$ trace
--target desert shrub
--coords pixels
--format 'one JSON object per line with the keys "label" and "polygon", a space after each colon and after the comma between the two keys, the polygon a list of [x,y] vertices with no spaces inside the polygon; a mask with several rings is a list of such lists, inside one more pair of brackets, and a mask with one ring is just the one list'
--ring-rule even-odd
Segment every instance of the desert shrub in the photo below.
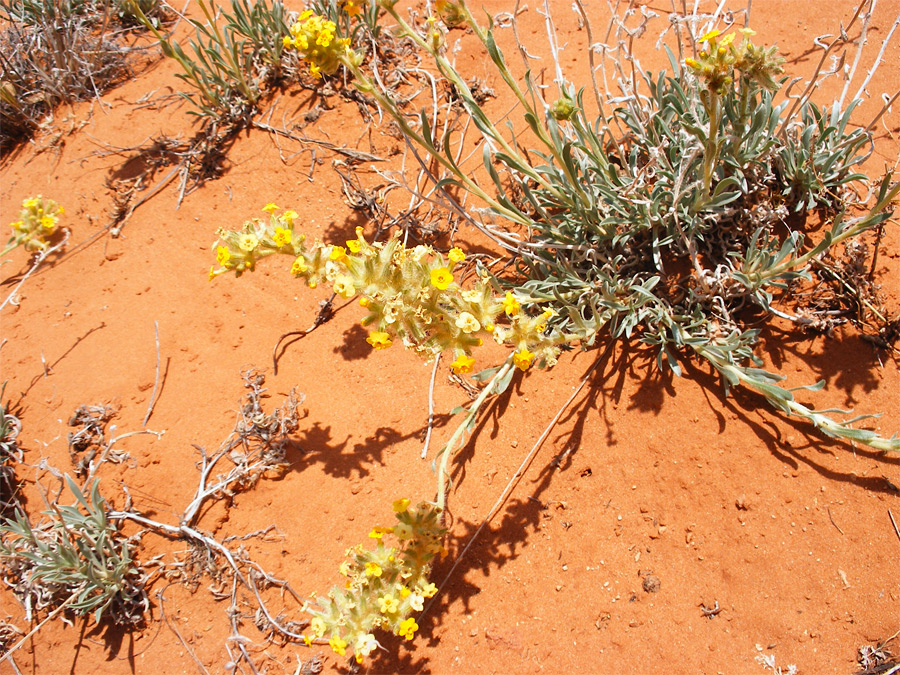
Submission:
{"label": "desert shrub", "polygon": [[[358,235],[348,242],[309,242],[293,228],[297,213],[267,204],[268,219],[253,218],[238,230],[220,230],[211,277],[254,270],[258,260],[277,253],[291,256],[291,273],[313,287],[324,283],[343,298],[359,297],[370,332],[367,340],[376,351],[399,343],[429,358],[451,349],[456,373],[472,372],[482,341],[491,338],[512,348],[504,363],[474,375],[488,382],[445,447],[438,467],[436,507],[442,512],[446,505],[447,464],[487,398],[508,387],[515,369],[553,366],[561,349],[589,349],[614,341],[639,341],[655,348],[657,368],[682,376],[687,359],[703,361],[719,373],[724,391],[741,386],[761,395],[777,411],[806,420],[824,434],[886,451],[900,451],[900,437],[887,438],[854,424],[870,415],[835,420],[833,410],[816,410],[798,401],[797,390],[819,390],[825,382],[787,389],[780,374],[764,368],[758,350],[760,317],[779,317],[802,327],[800,291],[814,280],[817,262],[889,221],[900,187],[889,172],[873,181],[859,170],[872,145],[871,127],[849,124],[858,101],[819,106],[806,95],[784,96],[783,62],[775,48],[754,44],[750,29],[692,36],[691,56],[668,51],[669,69],[640,74],[628,49],[616,55],[618,89],[579,86],[565,79],[554,47],[556,97],[548,100],[528,72],[516,78],[496,42],[491,17],[483,27],[464,2],[437,2],[438,15],[415,27],[404,19],[390,0],[379,3],[402,35],[415,43],[459,97],[482,150],[484,179],[459,164],[461,138],[450,124],[439,137],[429,114],[410,117],[355,50],[349,23],[309,9],[292,25],[290,44],[316,75],[327,76],[345,68],[360,92],[371,97],[399,128],[447,206],[461,213],[508,254],[516,274],[499,277],[476,265],[474,281],[464,286],[453,270],[467,255],[457,248],[445,256],[427,246],[408,248],[396,238],[375,244]],[[446,45],[447,29],[463,25],[476,36],[501,81],[518,102],[519,129],[508,119],[501,125],[489,116],[456,66]],[[806,234],[804,219],[813,209],[827,222],[821,234]],[[484,209],[461,209],[460,192],[480,200]],[[357,656],[371,652],[368,633],[361,633]],[[343,655],[348,643],[340,637],[331,647]]]}
{"label": "desert shrub", "polygon": [[127,50],[116,38],[112,24],[115,14],[106,4],[63,0],[0,0],[0,19],[3,23],[0,33],[0,150],[5,150],[33,133],[57,105],[96,97],[128,76]]}
{"label": "desert shrub", "polygon": [[28,611],[64,607],[79,615],[93,614],[95,621],[100,621],[105,614],[118,624],[129,625],[140,623],[148,607],[148,600],[144,587],[146,576],[132,557],[133,542],[125,538],[108,518],[108,505],[99,492],[99,481],[95,480],[85,494],[68,475],[65,482],[76,501],[71,505],[52,504],[44,513],[46,520],[35,526],[22,511],[0,524],[0,557],[3,561],[5,582],[18,596]]}
{"label": "desert shrub", "polygon": [[[560,80],[558,99],[546,103],[527,74],[523,88],[511,74],[489,28],[481,28],[463,3],[454,4],[454,16],[477,34],[502,78],[519,101],[535,150],[519,151],[524,134],[508,140],[486,114],[444,52],[442,29],[432,20],[422,36],[386,2],[385,7],[406,34],[434,58],[437,69],[455,86],[484,142],[484,166],[493,183],[485,186],[458,165],[449,134],[437,140],[424,113],[415,129],[396,102],[360,67],[360,59],[335,23],[306,11],[292,28],[293,45],[312,68],[327,74],[346,66],[361,91],[371,94],[399,125],[409,140],[444,171],[435,177],[438,187],[463,189],[486,202],[494,222],[472,220],[516,258],[519,276],[511,280],[480,275],[509,294],[509,302],[527,307],[549,342],[592,348],[600,339],[639,339],[658,348],[657,363],[681,375],[680,361],[694,354],[717,369],[726,388],[741,385],[761,393],[776,409],[805,418],[825,433],[892,450],[900,449],[900,439],[889,440],[830,418],[799,403],[754,352],[760,330],[749,326],[747,307],[789,319],[793,292],[812,276],[811,265],[820,255],[885,223],[900,187],[888,174],[871,186],[857,167],[865,158],[871,132],[847,126],[853,107],[822,109],[804,99],[797,119],[783,116],[788,102],[775,102],[783,66],[774,49],[754,45],[750,29],[723,36],[715,29],[697,40],[697,55],[679,63],[670,51],[671,72],[643,76],[647,94],[627,89],[622,103],[606,114],[600,91],[596,92],[600,117],[589,119],[582,89]],[[385,292],[341,246],[307,245],[293,233],[293,218],[272,219],[268,224],[255,220],[238,232],[221,231],[217,273],[253,269],[257,258],[277,251],[295,257],[293,272],[313,285],[325,278],[343,296],[363,295],[381,347],[395,337],[431,355],[449,347],[468,356],[496,315],[457,304],[450,313],[477,316],[466,344],[439,339],[439,324],[414,328],[384,314]],[[788,214],[817,207],[831,222],[819,241],[809,245],[805,234],[786,225]],[[387,282],[395,295],[428,286],[425,267],[417,280],[403,271]],[[451,297],[437,298],[419,295],[425,316],[436,313]],[[867,189],[873,197],[867,213],[853,217],[851,208],[864,205]],[[372,252],[374,270],[386,271],[385,254]],[[371,253],[361,236],[355,246]],[[502,342],[507,330],[490,331]],[[554,362],[551,351],[538,365]]]}

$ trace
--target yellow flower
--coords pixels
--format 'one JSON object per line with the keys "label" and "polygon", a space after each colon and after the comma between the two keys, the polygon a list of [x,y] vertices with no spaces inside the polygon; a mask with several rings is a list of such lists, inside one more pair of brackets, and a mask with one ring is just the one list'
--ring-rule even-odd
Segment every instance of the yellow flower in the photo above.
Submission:
{"label": "yellow flower", "polygon": [[399,607],[399,601],[391,594],[386,594],[378,599],[380,611],[385,614],[395,613]]}
{"label": "yellow flower", "polygon": [[712,40],[718,36],[722,32],[717,29],[713,29],[700,38],[698,42],[706,42]]}
{"label": "yellow flower", "polygon": [[440,290],[445,290],[453,281],[453,274],[445,267],[435,269],[431,270],[430,277],[431,285]]}
{"label": "yellow flower", "polygon": [[554,310],[548,309],[543,312],[540,318],[540,322],[535,325],[534,330],[537,334],[543,333],[546,329],[546,320],[558,314]]}
{"label": "yellow flower", "polygon": [[319,34],[316,40],[316,44],[323,47],[328,47],[334,39],[334,34],[326,29],[323,29]]}
{"label": "yellow flower", "polygon": [[295,210],[289,210],[282,214],[282,218],[286,220],[292,226],[294,220],[300,216]]}
{"label": "yellow flower", "polygon": [[461,262],[465,260],[465,254],[459,247],[455,247],[450,249],[448,256],[450,261],[456,264]]}
{"label": "yellow flower", "polygon": [[356,294],[356,290],[352,278],[346,275],[339,275],[335,280],[333,286],[334,292],[346,299],[350,298]]}
{"label": "yellow flower", "polygon": [[500,302],[504,307],[506,314],[511,317],[516,315],[519,313],[521,305],[511,292],[507,291],[505,299]]}
{"label": "yellow flower", "polygon": [[384,534],[388,534],[393,532],[393,528],[389,527],[377,526],[372,529],[368,536],[371,538],[381,539]]}
{"label": "yellow flower", "polygon": [[329,255],[329,259],[335,261],[341,260],[346,257],[346,248],[339,246],[333,246],[331,251]]}
{"label": "yellow flower", "polygon": [[255,234],[249,233],[245,233],[240,236],[239,241],[239,248],[246,252],[252,252],[257,248],[259,241]]}
{"label": "yellow flower", "polygon": [[693,69],[699,69],[700,67],[699,63],[694,59],[689,57],[685,59],[685,64]]}
{"label": "yellow flower", "polygon": [[393,502],[392,506],[395,513],[402,513],[406,511],[411,501],[407,498],[401,498]]}
{"label": "yellow flower", "polygon": [[311,620],[310,625],[311,628],[315,634],[319,638],[323,636],[326,630],[326,625],[324,621],[321,617],[316,616]]}
{"label": "yellow flower", "polygon": [[366,576],[375,577],[380,577],[382,574],[382,568],[377,563],[373,562],[369,562],[365,564],[365,572]]}
{"label": "yellow flower", "polygon": [[415,632],[419,627],[414,618],[410,617],[403,621],[400,626],[398,634],[400,637],[404,637],[408,640],[412,640]]}
{"label": "yellow flower", "polygon": [[358,663],[361,663],[363,658],[367,656],[376,649],[378,643],[373,634],[369,633],[358,636],[354,646],[355,655]]}
{"label": "yellow flower", "polygon": [[401,597],[405,599],[407,597],[408,597],[411,593],[410,589],[405,586],[402,586],[400,592]]}
{"label": "yellow flower", "polygon": [[224,246],[219,246],[216,250],[216,260],[219,265],[224,265],[230,260],[231,256],[230,249]]}
{"label": "yellow flower", "polygon": [[276,204],[272,203],[268,203],[261,209],[265,212],[271,213],[279,209],[279,208]]}
{"label": "yellow flower", "polygon": [[438,589],[434,583],[429,582],[423,587],[419,591],[421,595],[427,598],[431,598],[437,593]]}
{"label": "yellow flower", "polygon": [[362,14],[362,7],[353,0],[345,0],[342,6],[343,10],[348,16],[353,17],[358,16]]}
{"label": "yellow flower", "polygon": [[421,262],[426,255],[430,255],[433,251],[432,247],[427,245],[422,245],[418,245],[410,251],[410,258],[415,262]]}
{"label": "yellow flower", "polygon": [[347,644],[348,643],[338,636],[334,636],[329,640],[329,644],[334,652],[341,656],[345,655]]}
{"label": "yellow flower", "polygon": [[343,576],[349,576],[351,571],[351,567],[349,561],[345,561],[340,564],[339,571]]}
{"label": "yellow flower", "polygon": [[361,248],[361,243],[357,240],[347,240],[346,243],[347,249],[352,253],[358,253]]}
{"label": "yellow flower", "polygon": [[385,332],[373,331],[367,338],[366,340],[374,349],[379,350],[389,348],[392,344],[389,334]]}
{"label": "yellow flower", "polygon": [[726,47],[730,46],[734,39],[737,33],[731,33],[722,38],[720,42],[720,47]]}
{"label": "yellow flower", "polygon": [[305,634],[303,636],[303,640],[306,646],[311,646],[312,642],[311,638]]}
{"label": "yellow flower", "polygon": [[322,79],[321,71],[320,67],[314,64],[310,64],[310,73],[314,78],[318,79]]}
{"label": "yellow flower", "polygon": [[533,361],[535,355],[526,348],[522,348],[521,350],[517,351],[513,357],[513,364],[522,371],[527,371],[530,367]]}
{"label": "yellow flower", "polygon": [[292,240],[292,231],[282,228],[276,227],[273,239],[276,246],[281,247],[289,245]]}
{"label": "yellow flower", "polygon": [[464,354],[460,354],[457,358],[451,365],[453,371],[458,374],[464,374],[471,373],[475,360],[475,359]]}
{"label": "yellow flower", "polygon": [[292,274],[297,275],[307,271],[307,267],[305,263],[305,258],[302,256],[298,256],[292,264],[291,271]]}
{"label": "yellow flower", "polygon": [[481,326],[475,317],[470,313],[465,311],[460,313],[459,317],[455,320],[455,326],[465,333],[472,333],[480,330]]}
{"label": "yellow flower", "polygon": [[55,217],[47,215],[42,216],[40,221],[43,228],[47,230],[51,230],[55,227],[57,220]]}
{"label": "yellow flower", "polygon": [[288,36],[283,36],[282,41],[283,47],[287,48],[292,46],[293,44],[292,38]]}

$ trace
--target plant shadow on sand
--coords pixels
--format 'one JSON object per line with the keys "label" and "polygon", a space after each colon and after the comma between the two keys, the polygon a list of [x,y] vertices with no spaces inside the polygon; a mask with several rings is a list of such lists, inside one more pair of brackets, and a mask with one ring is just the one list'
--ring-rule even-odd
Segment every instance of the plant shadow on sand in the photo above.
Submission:
{"label": "plant shadow on sand", "polygon": [[[479,584],[469,580],[471,571],[488,577],[518,557],[527,547],[540,526],[543,512],[549,507],[542,498],[557,472],[571,470],[592,411],[606,417],[607,405],[621,400],[625,377],[640,378],[637,392],[630,397],[629,409],[659,412],[666,392],[673,394],[671,370],[662,372],[655,365],[655,352],[646,346],[625,344],[606,365],[589,374],[585,390],[558,421],[565,431],[554,439],[554,445],[567,451],[544,462],[536,477],[528,482],[528,495],[505,500],[499,521],[469,522],[452,519],[452,503],[449,516],[453,531],[450,558],[435,561],[432,579],[446,582],[431,609],[417,620],[422,624],[419,632],[433,647],[437,641],[432,629],[442,624],[449,607],[460,602],[465,615],[471,611],[473,598],[483,592]],[[802,463],[827,480],[852,485],[870,493],[896,495],[898,489],[884,476],[864,476],[832,469],[816,459],[816,455],[833,455],[846,451],[893,466],[900,466],[900,459],[863,447],[851,447],[847,442],[822,436],[816,429],[804,421],[779,415],[777,425],[758,409],[768,405],[759,395],[738,389],[725,397],[719,376],[691,362],[684,364],[686,378],[700,386],[718,421],[720,434],[730,433],[725,413],[732,415],[732,425],[747,427],[778,460],[795,470]],[[871,346],[853,339],[830,340],[825,351],[840,352],[837,358],[822,359],[813,371],[826,379],[838,378],[843,386],[849,383],[875,387],[871,376],[846,366]],[[379,651],[371,672],[431,672],[427,658],[415,658],[415,644],[406,651],[395,648],[405,641],[390,635],[384,643],[388,651]],[[509,405],[514,390],[511,386],[483,415],[471,438],[487,432],[496,437],[500,417]],[[457,454],[452,484],[457,487],[466,479],[466,467],[473,459],[474,443],[469,442]],[[611,424],[606,425],[609,445],[617,443]],[[784,425],[794,432],[789,439],[784,437]],[[521,388],[521,377],[515,378],[514,387]]]}
{"label": "plant shadow on sand", "polygon": [[[349,435],[342,441],[332,438],[332,428],[315,423],[310,428],[300,431],[297,441],[288,449],[287,461],[293,470],[300,471],[314,464],[319,464],[327,475],[337,478],[361,478],[370,475],[369,465],[384,462],[384,453],[392,446],[413,438],[421,439],[427,429],[421,428],[406,434],[401,433],[390,427],[380,427],[367,437],[364,442],[356,443],[348,448]],[[452,417],[448,415],[435,415],[432,427],[436,430],[447,425]]]}

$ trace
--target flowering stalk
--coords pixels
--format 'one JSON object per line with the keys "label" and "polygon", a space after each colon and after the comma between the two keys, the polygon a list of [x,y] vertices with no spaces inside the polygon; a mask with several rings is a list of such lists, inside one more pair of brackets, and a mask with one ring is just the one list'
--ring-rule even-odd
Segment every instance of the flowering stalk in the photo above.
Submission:
{"label": "flowering stalk", "polygon": [[438,489],[436,501],[437,507],[443,511],[446,507],[447,488],[450,482],[450,478],[447,469],[450,457],[456,454],[461,437],[473,427],[479,411],[481,407],[490,395],[503,392],[515,362],[515,355],[511,355],[497,371],[467,411],[464,419],[441,451],[442,456],[437,473],[437,479]]}
{"label": "flowering stalk", "polygon": [[[405,136],[460,181],[468,191],[488,204],[495,213],[520,224],[531,225],[531,220],[519,211],[506,206],[486,192],[449,157],[438,151],[432,139],[425,133],[413,129],[397,105],[361,68],[362,58],[352,50],[348,38],[335,38],[336,24],[318,17],[308,9],[291,28],[291,34],[298,37],[284,39],[284,46],[296,48],[302,57],[310,63],[311,72],[316,76],[335,71],[338,64],[344,65],[354,78],[354,85],[362,92],[373,97],[400,127]],[[441,52],[443,39],[435,19],[429,19],[429,32],[425,39],[420,35],[399,16],[391,2],[381,2],[382,6],[395,18],[403,32],[422,48],[432,55],[440,71],[457,89],[468,103],[475,101],[465,81]],[[511,146],[479,107],[473,103],[467,107],[480,127],[500,148],[518,170],[564,201],[567,197],[562,193]],[[471,24],[487,49],[526,108],[527,116],[536,121],[538,117],[506,68],[505,64],[496,49],[492,49],[493,38],[476,24],[473,17],[463,5],[455,6],[457,13],[452,15]],[[530,126],[557,159],[565,172],[569,170],[541,125],[535,123]],[[314,40],[322,41],[326,46],[315,49],[309,48]],[[450,16],[450,3],[441,3],[444,15]]]}
{"label": "flowering stalk", "polygon": [[[440,523],[441,508],[423,501],[411,510],[409,498],[401,498],[392,503],[398,523],[392,527],[375,526],[368,536],[378,542],[374,550],[365,549],[361,544],[346,550],[348,560],[341,564],[340,571],[347,579],[344,588],[334,587],[326,598],[315,598],[316,609],[308,605],[304,608],[313,616],[309,624],[313,634],[304,636],[305,643],[311,644],[313,639],[327,639],[332,651],[344,657],[350,648],[357,663],[362,664],[380,644],[373,633],[375,629],[385,630],[411,641],[419,627],[413,615],[423,610],[424,600],[437,594],[437,587],[428,580],[432,561],[438,555],[448,554],[441,542],[446,532]],[[385,535],[392,535],[399,541],[397,546],[385,546]]]}
{"label": "flowering stalk", "polygon": [[445,257],[428,246],[404,247],[398,236],[383,242],[367,242],[359,227],[356,238],[337,246],[317,241],[308,243],[304,235],[293,232],[295,210],[279,214],[277,205],[270,204],[263,208],[269,213],[268,219],[253,218],[236,231],[219,230],[219,240],[214,246],[219,267],[210,268],[210,279],[230,271],[239,275],[254,269],[259,259],[277,253],[292,256],[291,273],[313,287],[328,283],[336,294],[348,299],[359,296],[359,304],[368,311],[361,324],[371,329],[367,341],[376,350],[389,348],[398,339],[407,347],[429,359],[446,350],[452,350],[456,357],[450,367],[458,374],[472,373],[475,362],[472,352],[488,338],[515,348],[514,365],[525,372],[535,361],[548,367],[555,364],[562,343],[571,341],[575,337],[548,328],[548,321],[554,314],[553,310],[542,308],[539,314],[530,314],[521,304],[531,300],[508,290],[502,298],[494,296],[492,280],[486,271],[481,271],[471,288],[463,289],[453,274],[466,257],[462,250],[454,247]]}
{"label": "flowering stalk", "polygon": [[49,240],[57,230],[59,217],[65,214],[65,209],[52,199],[46,199],[39,195],[35,197],[27,198],[22,202],[22,207],[18,219],[10,224],[13,232],[0,256],[5,255],[20,245],[30,252],[38,252],[43,251],[47,248]]}
{"label": "flowering stalk", "polygon": [[733,85],[735,70],[740,71],[741,121],[746,117],[751,86],[755,85],[763,89],[776,90],[779,84],[773,77],[783,72],[781,64],[784,60],[775,56],[775,47],[768,50],[753,45],[748,38],[756,32],[748,28],[739,31],[745,36],[739,48],[733,44],[736,33],[730,33],[718,41],[721,32],[717,28],[707,33],[698,40],[706,46],[698,53],[699,59],[687,58],[685,63],[701,81],[704,87],[700,92],[700,99],[708,118],[708,132],[703,140],[704,148],[702,179],[702,191],[698,194],[695,209],[700,210],[709,204],[715,170],[719,163],[720,129],[722,118],[722,98]]}

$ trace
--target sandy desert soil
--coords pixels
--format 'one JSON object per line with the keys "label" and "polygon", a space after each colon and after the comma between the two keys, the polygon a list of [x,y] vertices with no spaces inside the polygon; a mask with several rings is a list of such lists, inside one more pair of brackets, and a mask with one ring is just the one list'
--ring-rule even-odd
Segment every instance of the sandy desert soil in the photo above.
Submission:
{"label": "sandy desert soil", "polygon": [[[419,459],[427,424],[431,365],[400,349],[373,352],[365,342],[356,304],[338,304],[333,318],[285,349],[275,376],[271,353],[281,334],[310,326],[326,294],[293,283],[278,260],[240,278],[207,279],[217,227],[235,228],[269,202],[299,211],[308,236],[342,242],[364,221],[348,204],[332,164],[341,155],[254,129],[239,133],[223,151],[222,173],[179,201],[179,181],[172,181],[133,212],[117,239],[108,233],[114,193],[149,167],[135,149],[159,138],[188,139],[197,129],[185,105],[164,96],[181,88],[174,64],[156,57],[136,63],[136,76],[96,101],[58,110],[49,129],[2,161],[0,222],[12,221],[22,199],[40,193],[64,204],[70,244],[19,289],[17,303],[2,310],[2,378],[22,420],[25,463],[17,469],[25,505],[34,514],[43,508],[38,486],[58,486],[46,464],[71,472],[66,423],[78,405],[114,405],[113,435],[150,428],[166,434],[130,436],[117,444],[132,460],[99,469],[104,494],[121,506],[126,485],[139,512],[174,525],[198,486],[197,447],[216,449],[232,429],[248,366],[265,371],[270,405],[278,405],[294,387],[305,396],[304,415],[288,455],[289,469],[203,511],[198,527],[221,540],[275,526],[267,535],[240,542],[251,559],[307,596],[335,585],[345,550],[391,517],[391,500],[432,498],[434,481],[430,459]],[[900,544],[887,512],[900,516],[898,458],[828,440],[796,421],[777,416],[750,393],[725,397],[709,369],[693,365],[681,379],[659,373],[647,348],[621,345],[609,353],[556,425],[523,479],[453,572],[412,643],[388,636],[368,673],[763,673],[759,655],[773,655],[781,668],[796,663],[800,673],[848,673],[856,671],[857,648],[886,640],[900,628]],[[227,600],[215,599],[205,577],[192,589],[151,567],[151,614],[145,626],[130,631],[82,620],[50,622],[14,656],[21,673],[224,673],[235,645]],[[432,574],[442,581],[524,457],[600,353],[567,354],[551,371],[528,373],[490,408],[460,456],[451,501],[450,556]],[[800,334],[777,322],[763,332],[763,356],[795,386],[825,379],[828,389],[808,397],[816,405],[885,413],[871,424],[886,436],[900,430],[900,376],[896,351],[878,349],[847,325],[828,337]],[[274,125],[304,124],[301,134],[386,158],[379,168],[398,168],[400,143],[377,124],[367,127],[354,103],[292,85],[266,99],[262,118]],[[806,3],[756,0],[751,21],[761,43],[778,44],[791,75],[809,76],[819,58],[814,37],[837,32],[853,13],[853,2]],[[238,587],[239,629],[260,673],[299,673],[317,653],[327,673],[347,668],[327,647],[268,642],[254,624],[252,593]],[[900,229],[895,216],[880,244],[877,272],[891,317],[900,313]],[[457,423],[445,413],[467,399],[444,361],[437,372],[432,456]],[[896,104],[876,130],[877,146],[866,168],[874,176],[898,159],[900,110]],[[866,120],[898,81],[900,52],[896,35],[858,116]],[[187,556],[187,544],[148,533],[142,537],[137,559],[173,563]],[[869,68],[898,11],[897,2],[879,2],[861,68]],[[574,80],[584,73],[583,36],[559,2],[560,24],[571,29],[565,64]],[[4,299],[29,267],[27,252],[16,250],[0,271]],[[543,44],[543,19],[531,5],[519,17],[524,42]],[[26,632],[31,628],[13,595],[3,590],[0,617]],[[465,42],[459,59],[493,85],[485,60]],[[269,591],[270,608],[288,620],[302,619],[295,602]],[[480,235],[464,227],[441,246],[484,247]],[[647,69],[663,66],[652,34],[644,37]],[[379,185],[370,161],[354,167],[366,187]],[[834,77],[816,96],[821,104],[840,92],[843,83]],[[171,170],[163,167],[147,173],[144,196]],[[650,2],[664,26],[668,7]],[[589,10],[605,17],[605,3],[590,2]],[[159,379],[150,419],[143,422]]]}

